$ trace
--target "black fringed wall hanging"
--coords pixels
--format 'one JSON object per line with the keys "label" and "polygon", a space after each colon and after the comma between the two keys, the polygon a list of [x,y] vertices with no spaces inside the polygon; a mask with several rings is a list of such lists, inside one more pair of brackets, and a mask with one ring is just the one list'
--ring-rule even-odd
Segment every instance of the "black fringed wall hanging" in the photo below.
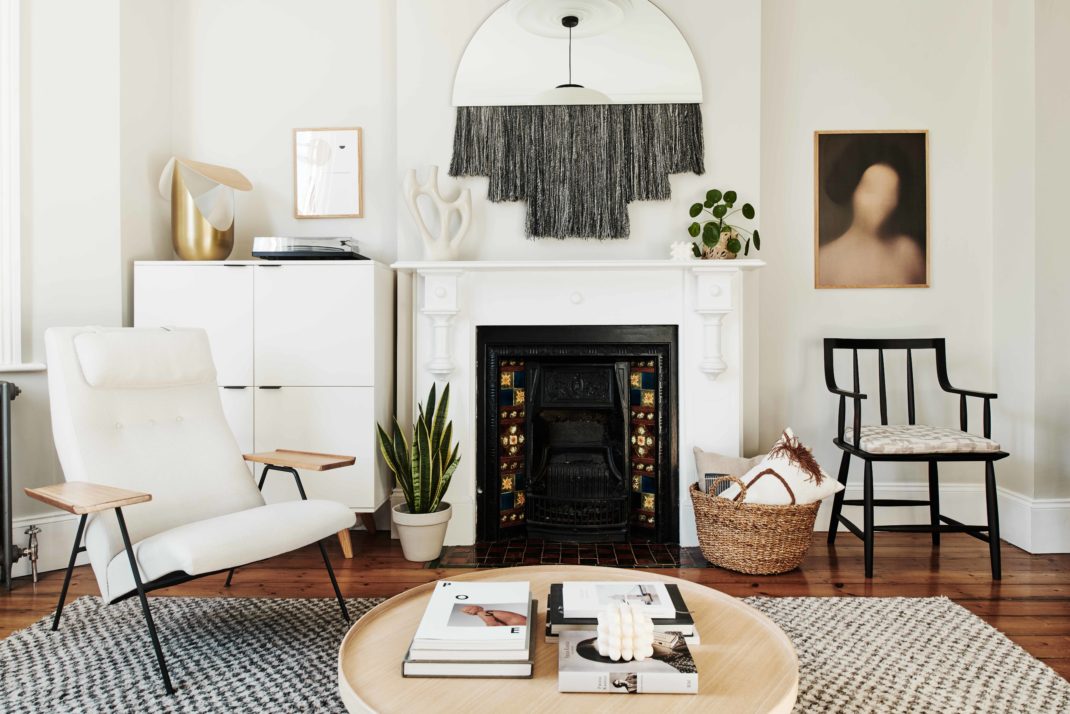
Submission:
{"label": "black fringed wall hanging", "polygon": [[590,105],[502,106],[458,106],[450,176],[489,176],[488,198],[495,202],[527,200],[526,234],[530,237],[626,238],[629,234],[628,203],[638,200],[666,200],[670,198],[669,174],[688,172],[704,174],[702,120],[699,104],[598,104]]}

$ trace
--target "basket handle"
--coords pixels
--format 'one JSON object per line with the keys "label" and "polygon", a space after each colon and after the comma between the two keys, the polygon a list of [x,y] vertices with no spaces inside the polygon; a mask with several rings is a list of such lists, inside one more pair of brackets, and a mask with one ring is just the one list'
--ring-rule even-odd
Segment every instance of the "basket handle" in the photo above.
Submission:
{"label": "basket handle", "polygon": [[[771,474],[777,478],[782,484],[788,493],[791,499],[790,505],[796,505],[796,500],[794,492],[782,476],[772,469],[768,468],[755,476],[750,482],[751,487],[759,479],[763,476]],[[741,493],[745,493],[744,489]]]}
{"label": "basket handle", "polygon": [[747,491],[747,487],[741,479],[735,476],[727,475],[715,478],[710,484],[710,491],[709,495],[716,496],[716,488],[720,483],[727,482],[733,482],[739,486],[740,490],[739,494],[732,500],[736,502],[740,502],[745,499]]}

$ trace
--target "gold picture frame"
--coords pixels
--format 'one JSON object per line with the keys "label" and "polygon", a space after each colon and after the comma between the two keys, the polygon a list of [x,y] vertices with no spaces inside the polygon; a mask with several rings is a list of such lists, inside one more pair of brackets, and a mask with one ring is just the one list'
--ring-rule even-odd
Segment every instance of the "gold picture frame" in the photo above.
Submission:
{"label": "gold picture frame", "polygon": [[[819,130],[814,132],[814,288],[820,289],[901,288],[930,288],[931,241],[930,220],[929,130]],[[866,216],[856,215],[856,208],[861,204],[866,210]],[[878,165],[892,171],[868,171]],[[873,243],[867,236],[880,239],[881,243]]]}
{"label": "gold picture frame", "polygon": [[294,218],[364,218],[363,166],[363,132],[361,127],[324,127],[320,128],[295,128],[292,135],[293,184]]}

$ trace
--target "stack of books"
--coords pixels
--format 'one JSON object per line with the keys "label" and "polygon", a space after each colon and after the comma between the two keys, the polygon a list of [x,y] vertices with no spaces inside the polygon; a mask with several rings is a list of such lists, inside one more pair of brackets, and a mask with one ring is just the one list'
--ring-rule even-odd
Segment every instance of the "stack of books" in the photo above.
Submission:
{"label": "stack of books", "polygon": [[693,657],[683,637],[674,633],[654,633],[654,655],[642,661],[614,661],[598,653],[596,632],[572,631],[560,634],[558,678],[559,691],[636,694],[650,693],[667,694],[696,694],[698,690],[698,673]]}
{"label": "stack of books", "polygon": [[439,581],[435,588],[402,665],[403,677],[466,677],[493,678],[498,677],[529,678],[533,675],[534,642],[537,602],[532,599],[529,582],[477,582]]}
{"label": "stack of books", "polygon": [[548,598],[545,637],[547,642],[556,642],[559,636],[568,632],[593,632],[597,626],[597,616],[609,603],[625,601],[641,603],[643,614],[652,619],[655,633],[679,633],[688,645],[700,645],[699,633],[677,585],[658,582],[641,583],[615,582],[568,582],[551,586]]}

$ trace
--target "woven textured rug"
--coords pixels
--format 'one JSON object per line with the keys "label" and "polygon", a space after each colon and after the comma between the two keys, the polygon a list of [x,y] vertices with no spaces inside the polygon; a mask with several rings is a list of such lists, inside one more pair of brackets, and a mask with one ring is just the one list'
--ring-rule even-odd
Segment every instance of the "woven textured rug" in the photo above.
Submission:
{"label": "woven textured rug", "polygon": [[[133,599],[106,608],[97,598],[83,597],[67,606],[60,631],[53,634],[48,617],[0,642],[0,710],[7,712],[343,712],[336,681],[337,648],[346,630],[333,599],[151,598],[177,694],[169,698],[163,692],[138,603]],[[746,601],[775,620],[794,642],[800,661],[800,690],[796,712],[1070,712],[1070,684],[983,621],[945,598],[750,598]],[[351,613],[356,617],[368,611],[379,599],[350,600]]]}

